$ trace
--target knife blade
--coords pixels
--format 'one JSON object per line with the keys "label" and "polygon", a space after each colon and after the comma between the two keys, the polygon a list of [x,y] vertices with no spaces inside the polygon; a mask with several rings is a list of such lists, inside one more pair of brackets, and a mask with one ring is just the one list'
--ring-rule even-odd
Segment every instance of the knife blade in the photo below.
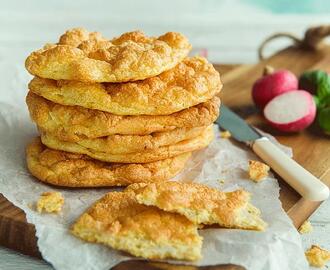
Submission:
{"label": "knife blade", "polygon": [[220,111],[221,110],[220,116],[216,121],[217,124],[223,129],[230,131],[231,135],[238,141],[247,143],[255,141],[257,139],[262,137],[253,127],[249,125],[240,117],[239,116],[224,105],[221,105]]}
{"label": "knife blade", "polygon": [[278,174],[305,199],[313,201],[323,201],[329,197],[329,188],[317,178],[288,156],[274,144],[261,134],[255,129],[249,125],[240,117],[226,106],[222,104],[220,110],[220,115],[216,122],[221,128],[229,131],[234,139],[240,142],[243,142],[250,146],[254,152]]}

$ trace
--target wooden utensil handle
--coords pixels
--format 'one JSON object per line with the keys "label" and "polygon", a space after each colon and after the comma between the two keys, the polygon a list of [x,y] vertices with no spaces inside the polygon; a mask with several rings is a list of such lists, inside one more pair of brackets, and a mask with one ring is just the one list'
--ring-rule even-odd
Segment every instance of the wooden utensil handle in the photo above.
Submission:
{"label": "wooden utensil handle", "polygon": [[253,151],[262,159],[277,173],[305,199],[313,201],[323,201],[329,197],[329,188],[317,178],[288,156],[276,146],[266,138],[262,137],[254,142],[252,146]]}

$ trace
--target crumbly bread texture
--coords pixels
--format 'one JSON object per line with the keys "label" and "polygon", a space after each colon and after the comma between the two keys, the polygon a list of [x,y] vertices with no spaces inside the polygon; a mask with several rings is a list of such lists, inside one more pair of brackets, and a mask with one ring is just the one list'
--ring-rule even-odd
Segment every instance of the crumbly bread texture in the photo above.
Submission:
{"label": "crumbly bread texture", "polygon": [[87,155],[92,158],[103,161],[107,162],[126,163],[147,163],[174,157],[181,154],[198,150],[207,146],[213,139],[213,127],[211,126],[205,129],[202,134],[193,138],[178,142],[178,143],[157,148],[153,149],[144,150],[140,152],[136,152],[121,154],[112,154],[107,151],[107,149],[91,149],[87,147],[81,145],[75,142],[66,142],[58,140],[56,137],[49,137],[41,135],[42,143],[50,148],[58,150]]}
{"label": "crumbly bread texture", "polygon": [[129,135],[145,135],[157,132],[169,131],[178,128],[191,128],[195,127],[208,126],[216,120],[219,114],[220,99],[217,96],[205,102],[181,111],[168,115],[148,116],[150,115],[130,116],[121,116],[97,110],[88,109],[78,106],[67,106],[54,103],[43,98],[31,92],[29,92],[26,98],[26,102],[28,106],[31,118],[43,132],[50,133],[57,137],[63,141],[78,141],[88,138],[97,138],[116,134]]}
{"label": "crumbly bread texture", "polygon": [[265,179],[268,175],[270,168],[269,166],[261,162],[253,160],[249,160],[249,169],[248,167],[249,178],[255,182],[259,182]]}
{"label": "crumbly bread texture", "polygon": [[[74,143],[80,147],[95,152],[102,152],[116,155],[117,154],[127,154],[146,151],[154,149],[155,150],[159,148],[178,143],[182,141],[192,139],[201,135],[205,131],[206,127],[197,127],[193,128],[180,128],[169,131],[149,134],[150,135],[112,135],[104,137],[92,139],[83,139]],[[47,141],[55,141],[60,140],[49,133],[42,132],[41,135],[42,140]]]}
{"label": "crumbly bread texture", "polygon": [[94,187],[117,186],[126,186],[133,183],[166,181],[172,178],[182,170],[191,153],[186,153],[170,158],[150,163],[138,164],[124,164],[108,163],[95,160],[85,155],[72,153],[50,149],[43,145],[39,137],[33,140],[27,147],[26,152],[27,165],[30,172],[38,179],[46,183],[59,186],[74,187]]}
{"label": "crumbly bread texture", "polygon": [[119,115],[166,115],[177,112],[206,101],[210,99],[215,95],[220,92],[222,86],[219,74],[214,68],[206,59],[199,57],[194,57],[185,59],[185,60],[172,69],[163,73],[158,76],[141,81],[125,83],[90,83],[74,81],[53,80],[36,77],[29,83],[29,89],[33,92],[47,99],[59,104],[72,106],[76,105],[91,109],[95,109]]}
{"label": "crumbly bread texture", "polygon": [[305,255],[310,265],[316,267],[320,267],[318,268],[324,267],[326,263],[330,260],[330,252],[327,250],[323,249],[320,247],[316,245],[312,245],[305,253]]}
{"label": "crumbly bread texture", "polygon": [[300,234],[304,234],[309,233],[313,231],[313,228],[310,222],[311,221],[306,220],[299,228],[298,230]]}
{"label": "crumbly bread texture", "polygon": [[116,249],[121,250],[140,257],[151,259],[161,259],[170,258],[184,260],[196,260],[201,258],[202,237],[198,235],[196,226],[183,216],[178,214],[165,212],[155,207],[138,204],[132,191],[128,190],[122,192],[110,192],[98,201],[85,213],[76,221],[71,230],[74,235],[89,242],[95,242],[104,244]]}
{"label": "crumbly bread texture", "polygon": [[26,59],[25,66],[30,73],[37,76],[57,80],[74,80],[88,82],[123,82],[141,80],[152,77],[172,68],[184,59],[192,48],[186,37],[179,33],[170,32],[158,37],[147,37],[142,31],[135,31],[122,34],[120,37],[109,40],[105,39],[99,32],[89,32],[82,28],[76,28],[68,31],[61,36],[57,44],[47,44],[44,48],[34,52]]}
{"label": "crumbly bread texture", "polygon": [[155,206],[165,211],[179,213],[185,216],[195,224],[218,224],[223,227],[256,230],[265,230],[266,224],[260,217],[260,211],[255,207],[249,203],[250,198],[250,194],[243,190],[238,190],[231,192],[223,192],[213,188],[200,184],[195,183],[173,182],[166,182],[162,183],[152,183],[134,190],[138,202],[146,205]]}
{"label": "crumbly bread texture", "polygon": [[37,211],[40,213],[44,212],[51,213],[56,213],[60,212],[64,203],[64,198],[60,192],[43,192],[37,202]]}
{"label": "crumbly bread texture", "polygon": [[231,137],[231,133],[229,131],[225,130],[226,131],[221,131],[220,133],[220,137],[226,139],[230,138]]}

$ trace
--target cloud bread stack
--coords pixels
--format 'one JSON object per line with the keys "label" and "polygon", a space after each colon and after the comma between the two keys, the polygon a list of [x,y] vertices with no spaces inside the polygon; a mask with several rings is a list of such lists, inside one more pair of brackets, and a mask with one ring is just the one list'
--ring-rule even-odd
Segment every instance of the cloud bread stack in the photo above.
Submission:
{"label": "cloud bread stack", "polygon": [[208,145],[213,138],[212,123],[218,116],[220,101],[215,95],[220,91],[222,86],[218,72],[214,68],[206,59],[199,57],[187,57],[192,46],[182,34],[170,32],[158,37],[148,37],[138,31],[126,33],[111,40],[106,39],[99,33],[79,28],[70,30],[61,36],[57,44],[47,44],[43,49],[33,52],[27,59],[25,64],[28,71],[35,76],[29,84],[29,91],[26,100],[32,119],[37,125],[41,135],[27,146],[27,161],[30,172],[40,180],[55,185],[77,187],[119,186],[142,182],[160,182],[170,179],[182,170],[191,153]]}

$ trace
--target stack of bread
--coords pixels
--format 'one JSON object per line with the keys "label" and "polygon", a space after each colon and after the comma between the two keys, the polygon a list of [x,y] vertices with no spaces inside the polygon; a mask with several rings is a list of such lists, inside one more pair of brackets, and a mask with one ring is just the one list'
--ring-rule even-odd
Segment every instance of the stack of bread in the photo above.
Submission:
{"label": "stack of bread", "polygon": [[170,32],[158,37],[148,37],[139,31],[129,32],[111,40],[105,39],[99,32],[89,32],[84,29],[77,28],[68,31],[61,36],[58,43],[45,45],[43,49],[34,52],[26,59],[26,68],[34,77],[29,84],[29,92],[26,99],[32,120],[36,123],[40,134],[27,148],[27,161],[30,172],[40,180],[54,185],[76,187],[125,186],[134,183],[162,182],[172,178],[183,169],[192,152],[207,146],[213,138],[212,122],[218,117],[220,101],[215,95],[220,91],[222,86],[218,72],[202,57],[187,57],[191,47],[186,37],[178,33]]}
{"label": "stack of bread", "polygon": [[76,187],[129,186],[123,191],[111,191],[84,212],[71,227],[71,233],[87,242],[96,242],[146,258],[157,259],[171,258],[189,260],[201,259],[202,239],[197,230],[205,225],[216,225],[224,227],[254,230],[264,230],[267,224],[260,218],[260,211],[250,203],[250,194],[243,190],[224,192],[199,184],[167,181],[181,171],[193,151],[206,147],[213,138],[212,122],[218,117],[220,101],[216,96],[222,86],[218,72],[205,58],[187,56],[192,46],[182,34],[170,32],[157,38],[149,37],[138,31],[127,33],[111,40],[104,39],[98,32],[91,33],[83,29],[72,29],[61,36],[57,44],[48,44],[42,49],[32,53],[26,60],[26,69],[35,76],[29,84],[29,92],[26,99],[32,120],[36,123],[40,134],[27,148],[27,162],[30,172],[40,180],[54,185]]}

